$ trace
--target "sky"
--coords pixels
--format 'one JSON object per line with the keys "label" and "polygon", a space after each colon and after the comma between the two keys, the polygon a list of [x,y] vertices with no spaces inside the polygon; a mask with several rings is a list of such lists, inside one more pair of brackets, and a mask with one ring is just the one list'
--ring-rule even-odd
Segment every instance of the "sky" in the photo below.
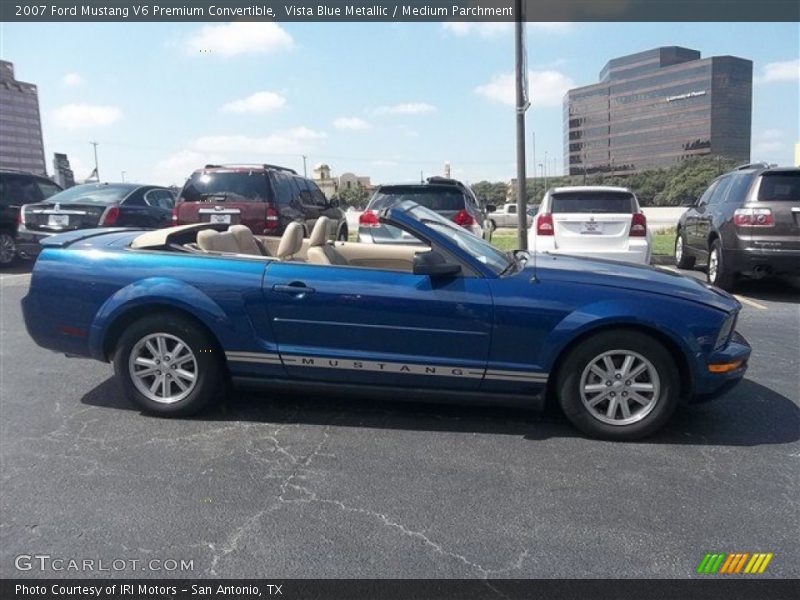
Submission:
{"label": "sky", "polygon": [[[303,154],[309,171],[321,161],[330,165],[334,175],[350,172],[371,177],[373,183],[408,181],[442,173],[447,160],[453,176],[466,181],[506,181],[515,176],[515,115],[513,105],[513,24],[447,23],[24,23],[0,25],[0,57],[14,63],[17,79],[38,84],[48,170],[52,171],[52,152],[67,152],[77,179],[86,178],[94,166],[92,141],[97,141],[101,180],[130,181],[180,185],[194,169],[210,162],[277,163],[303,172]],[[800,25],[790,23],[530,23],[527,32],[527,54],[532,105],[527,114],[528,165],[533,165],[534,135],[536,163],[548,163],[548,174],[563,172],[562,96],[568,88],[597,82],[599,71],[610,58],[665,45],[678,45],[700,50],[703,56],[734,55],[754,61],[752,159],[790,165],[800,134]]]}

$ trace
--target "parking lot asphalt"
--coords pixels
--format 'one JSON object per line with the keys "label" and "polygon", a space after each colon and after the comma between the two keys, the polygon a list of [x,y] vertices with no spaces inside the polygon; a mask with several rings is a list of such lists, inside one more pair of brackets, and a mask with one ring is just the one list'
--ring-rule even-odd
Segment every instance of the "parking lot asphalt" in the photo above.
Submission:
{"label": "parking lot asphalt", "polygon": [[[663,433],[640,443],[596,442],[580,436],[561,416],[506,409],[377,402],[326,396],[232,394],[224,404],[194,419],[166,420],[142,415],[124,399],[108,365],[56,355],[34,345],[24,330],[19,305],[30,279],[24,268],[0,274],[0,577],[57,577],[82,575],[73,571],[18,571],[13,564],[19,554],[44,554],[63,559],[141,560],[136,570],[88,572],[83,575],[139,577],[509,577],[692,577],[706,552],[774,552],[764,577],[800,577],[800,443],[800,285],[778,281],[747,282],[737,293],[746,300],[737,328],[755,347],[747,379],[715,402],[681,409]],[[141,565],[153,559],[193,561],[191,571],[157,571]]]}

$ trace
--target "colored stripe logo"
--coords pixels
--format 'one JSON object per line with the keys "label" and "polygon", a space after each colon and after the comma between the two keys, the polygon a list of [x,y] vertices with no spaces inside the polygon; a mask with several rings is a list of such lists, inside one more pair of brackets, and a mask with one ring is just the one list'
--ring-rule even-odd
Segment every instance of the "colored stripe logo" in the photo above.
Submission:
{"label": "colored stripe logo", "polygon": [[742,552],[738,553],[707,553],[697,568],[695,573],[702,574],[760,574],[764,572],[775,554],[771,553],[753,553]]}

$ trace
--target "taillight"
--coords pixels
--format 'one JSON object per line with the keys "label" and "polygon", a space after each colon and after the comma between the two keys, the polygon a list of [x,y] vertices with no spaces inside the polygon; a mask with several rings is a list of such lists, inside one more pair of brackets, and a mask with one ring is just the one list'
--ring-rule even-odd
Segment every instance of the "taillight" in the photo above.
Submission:
{"label": "taillight", "polygon": [[178,209],[176,205],[172,210],[172,224],[177,226],[178,222]]}
{"label": "taillight", "polygon": [[465,228],[473,226],[475,223],[475,219],[465,210],[467,209],[463,209],[453,217],[453,221],[458,225]]}
{"label": "taillight", "polygon": [[536,229],[537,235],[548,236],[554,235],[554,228],[552,215],[548,213],[544,213],[537,216],[536,223]]}
{"label": "taillight", "polygon": [[769,208],[741,208],[734,211],[734,222],[735,226],[766,227],[774,226],[774,221],[772,213]]}
{"label": "taillight", "polygon": [[110,226],[114,225],[117,221],[119,216],[119,206],[112,206],[107,209],[103,215],[101,219],[100,225],[106,226]]}
{"label": "taillight", "polygon": [[643,213],[635,213],[632,215],[632,219],[629,236],[632,237],[645,237],[647,232],[647,227],[646,218]]}
{"label": "taillight", "polygon": [[374,212],[370,210],[366,210],[360,215],[359,220],[359,225],[366,227],[380,227],[380,222],[377,216]]}
{"label": "taillight", "polygon": [[267,207],[266,211],[265,224],[265,234],[269,230],[273,230],[279,227],[279,217],[277,211],[271,207]]}

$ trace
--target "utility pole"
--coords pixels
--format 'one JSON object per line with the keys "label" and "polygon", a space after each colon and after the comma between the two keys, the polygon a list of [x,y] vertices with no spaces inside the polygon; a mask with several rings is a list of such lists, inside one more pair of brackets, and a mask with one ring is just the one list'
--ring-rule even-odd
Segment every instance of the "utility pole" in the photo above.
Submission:
{"label": "utility pole", "polygon": [[98,142],[94,141],[89,143],[94,146],[94,156],[95,168],[94,172],[95,172],[96,181],[100,182],[99,173],[97,150]]}
{"label": "utility pole", "polygon": [[515,54],[516,76],[516,136],[517,158],[517,201],[518,223],[517,227],[518,239],[518,249],[527,250],[527,201],[525,151],[525,113],[529,106],[526,87],[527,79],[525,71],[526,67],[526,62],[524,41],[525,23],[522,0],[515,0]]}
{"label": "utility pole", "polygon": [[126,171],[122,170],[124,171],[121,171],[121,180],[124,184],[125,180],[125,175]]}
{"label": "utility pole", "polygon": [[307,162],[306,164],[307,159],[307,155],[301,155],[303,160],[303,163],[304,177],[307,177]]}

